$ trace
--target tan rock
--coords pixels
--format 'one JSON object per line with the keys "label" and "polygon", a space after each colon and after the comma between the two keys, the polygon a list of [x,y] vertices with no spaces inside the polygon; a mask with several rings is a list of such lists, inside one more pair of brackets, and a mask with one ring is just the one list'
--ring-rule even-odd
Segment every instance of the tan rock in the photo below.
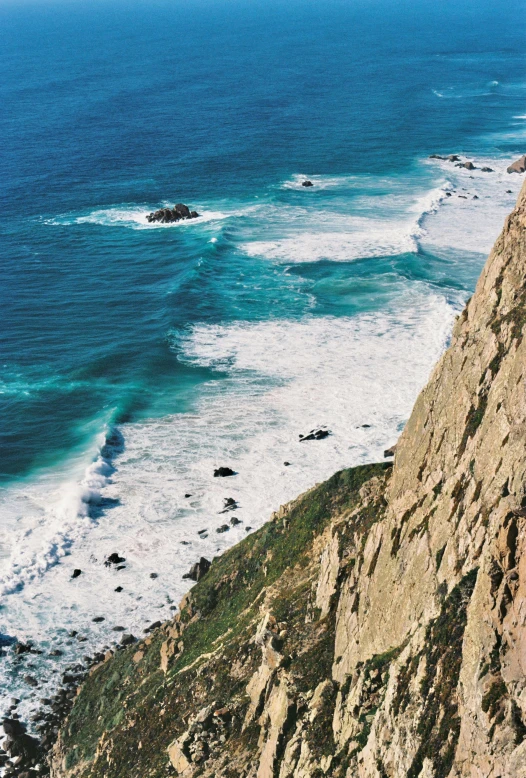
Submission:
{"label": "tan rock", "polygon": [[168,756],[173,767],[180,776],[190,771],[191,765],[184,752],[183,749],[178,740],[174,740],[170,745],[168,749]]}

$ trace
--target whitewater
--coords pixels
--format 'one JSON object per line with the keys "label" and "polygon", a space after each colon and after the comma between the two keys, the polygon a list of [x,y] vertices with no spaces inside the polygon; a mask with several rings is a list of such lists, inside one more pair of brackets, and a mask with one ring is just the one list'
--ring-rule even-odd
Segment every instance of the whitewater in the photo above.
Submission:
{"label": "whitewater", "polygon": [[[447,343],[454,319],[465,302],[466,292],[425,277],[406,279],[392,267],[376,282],[381,304],[347,315],[320,314],[316,307],[316,294],[307,286],[298,287],[308,302],[305,315],[292,319],[276,315],[264,320],[234,320],[224,323],[198,323],[170,330],[167,344],[186,368],[207,370],[210,377],[197,388],[188,411],[117,424],[111,408],[92,422],[91,442],[70,453],[62,463],[4,487],[0,493],[2,511],[0,585],[3,643],[30,642],[42,652],[19,660],[8,650],[0,667],[3,713],[11,696],[21,697],[20,713],[28,717],[39,703],[23,679],[28,672],[37,679],[40,697],[51,695],[64,668],[119,641],[118,626],[139,637],[151,622],[168,619],[190,583],[182,577],[201,555],[211,559],[262,525],[279,506],[344,467],[382,459],[384,450],[395,444],[418,392]],[[424,266],[428,250],[448,263],[453,252],[461,250],[463,264],[480,266],[518,192],[521,179],[506,175],[504,158],[474,160],[495,170],[492,174],[456,168],[449,163],[424,159],[418,162],[418,174],[394,179],[311,175],[315,191],[301,192],[303,202],[278,205],[274,193],[300,186],[303,174],[277,184],[248,202],[197,204],[205,216],[184,228],[200,232],[202,242],[223,241],[225,228],[235,233],[237,256],[256,257],[283,275],[300,263],[360,263],[407,256]],[[148,209],[131,204],[100,208],[92,212],[56,215],[47,226],[90,225],[143,229]],[[317,204],[317,189],[339,193],[344,203]],[[299,436],[322,426],[331,432],[324,440],[300,442]],[[112,552],[125,558],[121,569],[103,564]],[[236,476],[215,479],[214,470],[222,465],[234,469]],[[39,390],[18,380],[17,389],[28,392]],[[234,511],[224,511],[226,498],[236,500]],[[180,229],[180,225],[156,227],[148,224],[149,229]]]}

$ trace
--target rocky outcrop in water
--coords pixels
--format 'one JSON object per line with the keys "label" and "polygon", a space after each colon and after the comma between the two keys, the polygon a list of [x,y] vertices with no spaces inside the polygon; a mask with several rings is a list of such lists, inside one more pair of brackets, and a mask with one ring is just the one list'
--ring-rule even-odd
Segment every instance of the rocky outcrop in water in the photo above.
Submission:
{"label": "rocky outcrop in water", "polygon": [[195,211],[191,211],[185,204],[180,203],[171,208],[162,208],[147,215],[147,221],[150,223],[168,223],[177,222],[183,220],[198,218],[199,214]]}
{"label": "rocky outcrop in water", "polygon": [[197,582],[208,572],[211,566],[211,562],[205,558],[201,556],[200,560],[192,565],[188,573],[183,575],[183,578],[191,580]]}
{"label": "rocky outcrop in water", "polygon": [[526,354],[526,185],[486,264],[473,296],[455,324],[450,346],[438,363],[396,446],[394,462],[346,469],[275,513],[269,523],[221,556],[182,601],[179,613],[142,640],[96,666],[82,686],[53,751],[53,778],[119,778],[123,776],[235,778],[524,778],[526,756]]}
{"label": "rocky outcrop in water", "polygon": [[507,173],[518,173],[520,174],[526,172],[526,155],[524,155],[510,165],[507,169]]}

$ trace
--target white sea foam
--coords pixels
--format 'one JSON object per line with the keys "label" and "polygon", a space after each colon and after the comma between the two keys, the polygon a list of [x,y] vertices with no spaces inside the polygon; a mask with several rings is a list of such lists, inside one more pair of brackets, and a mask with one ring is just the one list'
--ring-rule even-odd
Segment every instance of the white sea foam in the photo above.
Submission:
{"label": "white sea foam", "polygon": [[[123,427],[126,448],[116,461],[117,471],[110,477],[97,459],[77,488],[63,487],[62,498],[49,509],[49,493],[39,492],[38,483],[20,495],[19,510],[24,512],[29,500],[42,506],[32,523],[25,522],[25,535],[17,538],[17,548],[4,571],[3,633],[34,640],[49,648],[60,646],[65,655],[54,663],[57,672],[70,661],[114,638],[113,625],[121,624],[138,636],[149,622],[169,616],[171,604],[178,601],[188,586],[181,576],[200,555],[211,558],[244,536],[246,527],[259,528],[273,509],[342,467],[382,458],[383,449],[395,441],[418,391],[445,344],[455,309],[445,298],[409,288],[396,309],[382,314],[337,319],[327,318],[194,327],[173,337],[183,362],[225,371],[229,377],[202,387],[193,412]],[[239,509],[234,513],[243,523],[220,535],[215,530],[233,514],[221,514],[224,496],[238,499]],[[49,659],[34,658],[42,694],[54,688]],[[121,501],[91,522],[88,507],[99,494]],[[333,431],[323,442],[299,443],[299,435],[323,423]],[[10,678],[10,693],[25,698],[21,711],[25,716],[32,704],[21,677]],[[115,550],[126,558],[126,569],[119,571],[103,566],[104,559]],[[215,466],[230,465],[239,475],[224,479],[212,477]],[[66,632],[73,627],[88,639],[84,644],[69,640]],[[11,671],[7,658],[0,669],[0,684]],[[83,571],[79,579],[70,579],[74,567]],[[200,539],[196,530],[208,528],[208,536]],[[93,616],[105,616],[103,624],[93,624]],[[125,591],[113,592],[118,583]]]}
{"label": "white sea foam", "polygon": [[[307,192],[314,195],[316,191],[328,189],[348,188],[360,184],[360,176],[326,176],[318,174],[316,175],[297,174],[282,183],[281,187],[285,189],[290,189]],[[303,186],[303,181],[310,180],[313,184],[313,188],[307,188]]]}
{"label": "white sea foam", "polygon": [[199,217],[195,219],[182,220],[165,224],[157,222],[151,224],[147,220],[148,214],[152,212],[151,208],[140,209],[131,207],[127,209],[112,208],[97,210],[83,216],[78,216],[73,220],[77,224],[96,224],[104,226],[123,226],[138,229],[178,228],[192,226],[208,222],[226,219],[230,214],[218,211],[199,210]]}
{"label": "white sea foam", "polygon": [[251,256],[262,256],[268,259],[283,262],[309,262],[322,260],[341,261],[401,254],[418,251],[418,239],[424,234],[423,221],[425,217],[437,211],[450,187],[448,183],[444,183],[417,197],[405,194],[391,185],[391,191],[383,197],[364,194],[353,202],[356,211],[362,215],[328,214],[316,218],[317,230],[312,230],[313,216],[311,212],[306,213],[301,225],[295,224],[292,230],[285,223],[282,230],[294,233],[289,236],[275,240],[253,241],[244,244],[244,251]]}
{"label": "white sea foam", "polygon": [[[436,250],[451,249],[488,254],[501,229],[505,218],[513,207],[522,183],[521,177],[508,174],[505,170],[510,163],[509,157],[503,158],[473,157],[461,157],[472,160],[477,169],[471,171],[447,161],[435,160],[427,160],[427,165],[442,172],[450,182],[449,188],[451,196],[442,199],[440,207],[434,213],[431,218],[424,217],[421,222],[423,230],[419,240],[422,244]],[[494,172],[482,172],[481,167],[490,167]]]}
{"label": "white sea foam", "polygon": [[51,225],[92,224],[111,227],[126,227],[132,229],[147,229],[184,228],[201,225],[210,222],[222,221],[233,216],[240,216],[248,214],[253,210],[255,206],[248,206],[244,208],[233,208],[228,211],[208,209],[197,205],[196,208],[199,214],[197,218],[163,224],[158,222],[152,223],[147,222],[147,215],[161,207],[173,207],[169,202],[153,207],[130,205],[124,205],[94,210],[83,214],[69,214],[55,217],[46,221]]}
{"label": "white sea foam", "polygon": [[30,523],[24,522],[22,528],[12,535],[9,543],[11,550],[10,556],[4,565],[0,577],[0,599],[19,590],[28,583],[42,576],[68,553],[73,543],[78,541],[90,528],[90,508],[100,502],[102,491],[108,484],[112,470],[110,463],[99,453],[93,462],[88,465],[81,480],[77,481],[73,479],[51,490],[51,494],[45,490],[43,503],[45,507],[33,519]]}

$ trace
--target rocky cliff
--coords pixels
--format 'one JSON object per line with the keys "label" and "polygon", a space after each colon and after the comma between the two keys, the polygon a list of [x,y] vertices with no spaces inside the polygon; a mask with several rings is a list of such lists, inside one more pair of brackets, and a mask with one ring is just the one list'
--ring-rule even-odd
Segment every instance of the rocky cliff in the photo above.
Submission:
{"label": "rocky cliff", "polygon": [[322,776],[376,778],[522,778],[526,773],[526,346],[526,186],[488,260],[471,301],[456,322],[450,345],[420,396],[397,447],[394,466],[374,465],[342,471],[275,514],[269,523],[220,558],[181,603],[180,613],[140,643],[121,651],[94,668],[82,687],[53,752],[52,775],[56,778],[140,778],[172,775],[235,778],[318,778]]}

